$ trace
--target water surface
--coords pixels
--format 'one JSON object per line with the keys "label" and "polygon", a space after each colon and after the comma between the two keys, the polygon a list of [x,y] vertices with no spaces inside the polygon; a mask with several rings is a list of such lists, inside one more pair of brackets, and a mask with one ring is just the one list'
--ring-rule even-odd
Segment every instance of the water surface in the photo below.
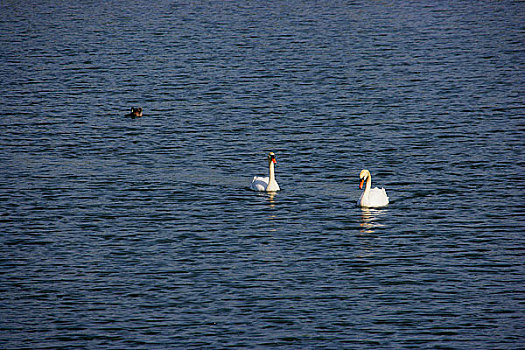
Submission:
{"label": "water surface", "polygon": [[[0,38],[3,118],[0,139],[0,341],[6,349],[52,349],[251,348],[292,349],[520,348],[524,347],[524,147],[524,3],[510,1],[492,2],[329,2],[131,2],[33,3],[8,1],[1,4]],[[371,171],[374,185],[386,188],[392,202],[386,209],[357,209],[359,171],[365,167]],[[249,191],[252,176],[267,174],[266,152],[277,153],[277,180],[282,190],[273,196]],[[123,118],[131,106],[143,106],[144,118]]]}

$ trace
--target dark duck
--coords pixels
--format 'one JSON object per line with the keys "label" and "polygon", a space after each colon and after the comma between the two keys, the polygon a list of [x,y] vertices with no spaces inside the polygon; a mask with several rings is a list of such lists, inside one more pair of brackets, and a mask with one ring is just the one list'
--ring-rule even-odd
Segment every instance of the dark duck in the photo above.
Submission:
{"label": "dark duck", "polygon": [[128,114],[126,114],[126,117],[136,118],[138,117],[142,117],[142,108],[140,107],[132,107],[131,110],[132,111]]}

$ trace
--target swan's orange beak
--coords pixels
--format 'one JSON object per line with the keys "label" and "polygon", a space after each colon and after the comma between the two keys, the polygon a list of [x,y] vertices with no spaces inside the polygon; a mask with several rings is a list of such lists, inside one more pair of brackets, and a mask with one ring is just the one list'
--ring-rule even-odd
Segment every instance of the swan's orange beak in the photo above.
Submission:
{"label": "swan's orange beak", "polygon": [[271,151],[268,155],[269,160],[275,164],[276,164],[276,158],[274,153],[272,152]]}
{"label": "swan's orange beak", "polygon": [[362,189],[365,179],[363,177],[360,182],[359,189]]}

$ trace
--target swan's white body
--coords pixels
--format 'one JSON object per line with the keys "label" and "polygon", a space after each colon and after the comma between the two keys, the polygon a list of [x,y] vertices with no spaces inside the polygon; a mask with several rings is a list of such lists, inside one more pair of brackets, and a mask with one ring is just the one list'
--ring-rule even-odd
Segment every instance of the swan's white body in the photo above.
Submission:
{"label": "swan's white body", "polygon": [[365,189],[358,200],[357,205],[361,207],[374,208],[383,207],[389,205],[389,199],[384,188],[380,189],[376,187],[372,189],[371,186],[371,173],[367,170],[362,170],[360,174],[360,180],[361,180],[359,188],[362,189],[364,180],[366,180],[366,184]]}
{"label": "swan's white body", "polygon": [[275,164],[276,162],[274,153],[270,152],[268,156],[269,162],[269,177],[265,177],[255,176],[254,177],[251,183],[250,188],[255,191],[259,191],[274,192],[280,190],[279,186],[275,179]]}

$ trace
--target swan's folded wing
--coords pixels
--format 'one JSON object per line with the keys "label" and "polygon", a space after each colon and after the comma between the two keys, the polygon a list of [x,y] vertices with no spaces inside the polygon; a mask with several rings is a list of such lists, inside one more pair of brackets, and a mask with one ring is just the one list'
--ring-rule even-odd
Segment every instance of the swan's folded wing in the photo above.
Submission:
{"label": "swan's folded wing", "polygon": [[267,185],[268,187],[269,177],[264,177],[254,176],[254,177],[251,183],[250,188],[255,191],[266,191]]}
{"label": "swan's folded wing", "polygon": [[373,204],[375,206],[385,206],[389,204],[389,199],[384,188],[380,189],[376,187],[370,190],[369,198],[369,202]]}

